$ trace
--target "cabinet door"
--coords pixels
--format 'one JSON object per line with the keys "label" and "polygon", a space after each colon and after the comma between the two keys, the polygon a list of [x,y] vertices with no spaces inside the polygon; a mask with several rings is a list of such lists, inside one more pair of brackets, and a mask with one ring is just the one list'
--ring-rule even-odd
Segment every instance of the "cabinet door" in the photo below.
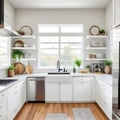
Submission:
{"label": "cabinet door", "polygon": [[74,101],[89,101],[92,99],[92,95],[91,95],[92,93],[91,90],[92,92],[91,87],[91,78],[87,77],[83,78],[85,77],[81,78],[79,77],[75,77],[73,81],[73,97]]}
{"label": "cabinet door", "polygon": [[54,101],[52,102],[56,101],[59,101],[59,84],[57,83],[46,83],[45,86],[45,101],[52,101],[50,102]]}
{"label": "cabinet door", "polygon": [[60,101],[72,101],[72,83],[60,83]]}
{"label": "cabinet door", "polygon": [[7,120],[7,90],[1,93],[0,94],[0,120]]}
{"label": "cabinet door", "polygon": [[25,102],[26,100],[26,81],[23,81],[18,84],[19,86],[19,109],[21,109],[21,108]]}
{"label": "cabinet door", "polygon": [[12,120],[14,118],[18,111],[17,107],[19,106],[19,99],[18,86],[16,85],[13,86],[8,89],[8,120]]}
{"label": "cabinet door", "polygon": [[96,101],[98,104],[108,117],[110,120],[112,117],[112,87],[108,85],[102,81],[98,80],[96,80]]}
{"label": "cabinet door", "polygon": [[119,24],[120,24],[120,12],[119,14],[120,10],[120,0],[114,0],[114,24],[115,26]]}

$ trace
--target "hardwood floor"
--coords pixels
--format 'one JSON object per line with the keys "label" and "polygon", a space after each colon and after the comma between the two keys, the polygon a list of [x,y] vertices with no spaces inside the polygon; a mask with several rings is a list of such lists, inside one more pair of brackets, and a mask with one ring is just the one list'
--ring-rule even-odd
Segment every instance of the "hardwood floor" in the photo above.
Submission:
{"label": "hardwood floor", "polygon": [[74,120],[74,117],[72,112],[72,108],[90,108],[90,109],[95,117],[96,119],[97,120],[108,120],[108,119],[102,111],[98,106],[97,104],[93,103],[89,104],[87,103],[83,104],[77,103],[51,103],[53,104],[45,103],[26,103],[18,114],[14,120],[45,120],[45,118],[48,112],[49,113],[67,113],[68,117],[69,115],[69,120]]}

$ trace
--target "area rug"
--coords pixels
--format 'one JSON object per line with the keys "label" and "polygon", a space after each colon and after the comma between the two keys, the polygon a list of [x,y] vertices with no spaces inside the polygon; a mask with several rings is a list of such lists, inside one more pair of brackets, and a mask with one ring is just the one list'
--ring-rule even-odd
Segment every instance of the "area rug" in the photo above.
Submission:
{"label": "area rug", "polygon": [[75,120],[96,120],[91,111],[89,108],[73,108],[73,110],[72,108]]}
{"label": "area rug", "polygon": [[68,118],[67,114],[63,113],[48,113],[45,120],[68,120]]}

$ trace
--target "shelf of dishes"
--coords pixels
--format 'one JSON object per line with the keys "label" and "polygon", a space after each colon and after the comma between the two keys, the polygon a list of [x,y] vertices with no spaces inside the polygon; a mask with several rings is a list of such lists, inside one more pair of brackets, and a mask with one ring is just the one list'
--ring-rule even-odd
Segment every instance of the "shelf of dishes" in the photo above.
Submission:
{"label": "shelf of dishes", "polygon": [[100,60],[104,61],[102,60],[107,60],[107,58],[86,58],[85,60],[98,61],[102,61]]}
{"label": "shelf of dishes", "polygon": [[33,35],[19,35],[21,36],[16,36],[11,38],[17,38],[30,39],[35,39],[37,37]]}
{"label": "shelf of dishes", "polygon": [[24,61],[36,61],[36,58],[23,58],[19,59],[12,59],[13,62]]}
{"label": "shelf of dishes", "polygon": [[86,37],[87,39],[92,38],[107,38],[109,36],[105,35],[89,35]]}
{"label": "shelf of dishes", "polygon": [[26,49],[31,50],[36,50],[36,48],[34,47],[12,47],[13,51],[15,49],[25,50],[23,49],[28,50]]}
{"label": "shelf of dishes", "polygon": [[108,48],[106,47],[86,47],[86,50],[106,50]]}

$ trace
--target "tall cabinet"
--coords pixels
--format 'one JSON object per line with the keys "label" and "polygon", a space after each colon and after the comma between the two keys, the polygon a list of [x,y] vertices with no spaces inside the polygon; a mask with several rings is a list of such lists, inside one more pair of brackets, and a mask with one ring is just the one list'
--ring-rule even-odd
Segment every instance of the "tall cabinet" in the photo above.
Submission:
{"label": "tall cabinet", "polygon": [[113,13],[114,17],[114,27],[119,26],[120,26],[120,0],[113,0],[113,5],[114,15]]}

